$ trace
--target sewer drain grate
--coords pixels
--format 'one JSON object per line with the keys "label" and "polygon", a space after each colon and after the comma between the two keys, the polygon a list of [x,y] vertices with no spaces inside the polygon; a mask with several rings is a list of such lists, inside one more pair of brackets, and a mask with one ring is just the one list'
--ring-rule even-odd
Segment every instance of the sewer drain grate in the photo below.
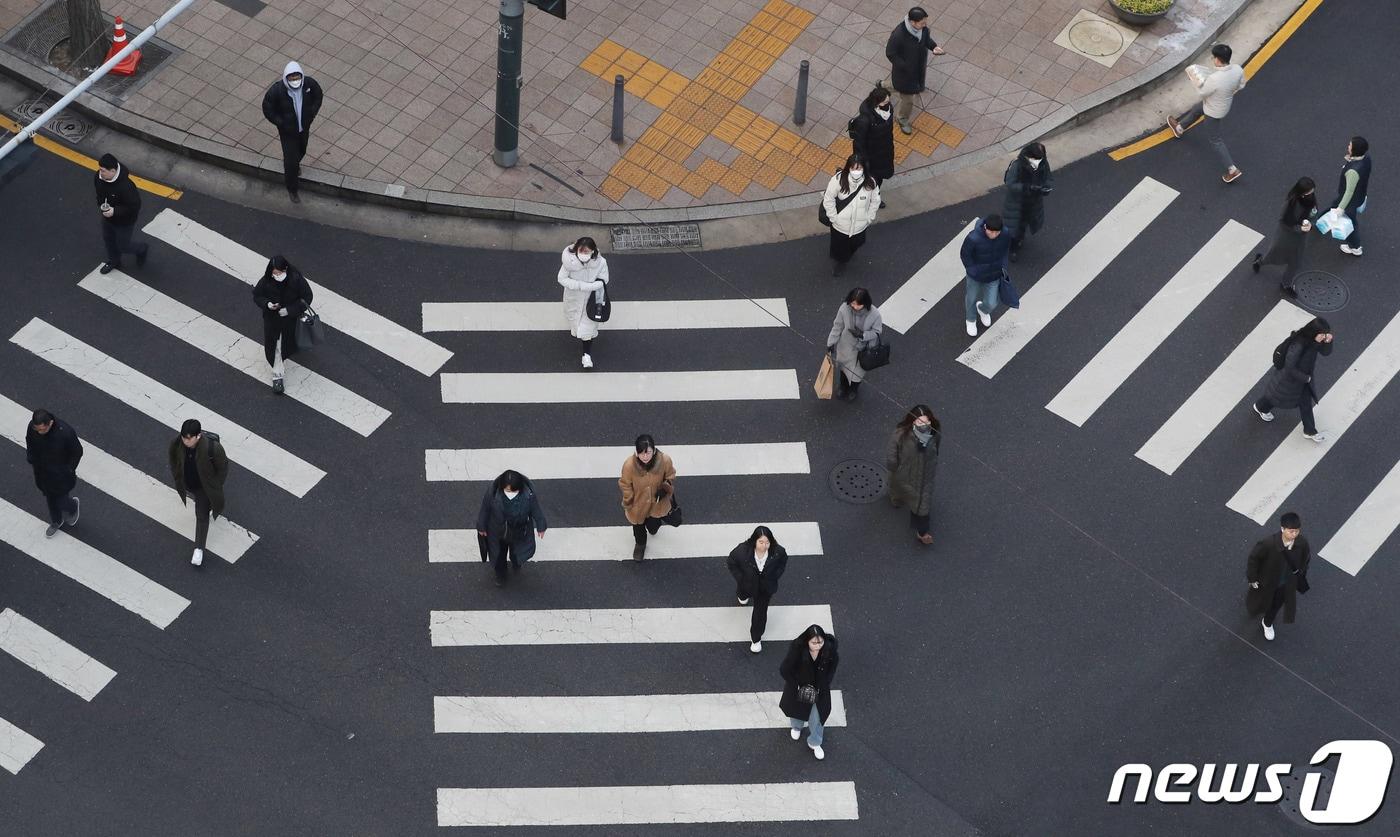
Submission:
{"label": "sewer drain grate", "polygon": [[1125,48],[1124,37],[1118,29],[1108,22],[1099,20],[1081,20],[1068,28],[1068,39],[1077,51],[1089,56],[1103,57],[1114,55]]}
{"label": "sewer drain grate", "polygon": [[1313,831],[1334,830],[1334,827],[1315,824],[1308,821],[1302,814],[1299,804],[1303,788],[1305,776],[1311,771],[1322,775],[1313,805],[1314,810],[1326,810],[1335,775],[1329,768],[1306,765],[1299,765],[1291,774],[1281,777],[1283,796],[1278,805],[1283,815],[1297,825]]}
{"label": "sewer drain grate", "polygon": [[842,501],[859,504],[867,504],[876,501],[886,493],[886,469],[876,463],[866,460],[852,459],[836,464],[829,476],[829,485],[834,495]]}
{"label": "sewer drain grate", "polygon": [[1323,312],[1334,312],[1342,309],[1349,300],[1349,290],[1339,276],[1321,270],[1308,270],[1297,274],[1294,281],[1294,287],[1297,293],[1297,301],[1307,309]]}
{"label": "sewer drain grate", "polygon": [[[41,131],[54,135],[72,144],[79,144],[92,130],[94,125],[79,116],[65,109],[44,126]],[[58,96],[50,98],[29,99],[16,107],[11,111],[26,125],[31,123],[53,104],[58,101]]]}
{"label": "sewer drain grate", "polygon": [[667,249],[677,247],[701,247],[700,225],[693,223],[682,224],[666,224],[612,227],[610,233],[612,250],[619,251],[658,249]]}
{"label": "sewer drain grate", "polygon": [[[79,67],[66,71],[54,66],[58,55],[66,55],[68,29],[66,5],[62,0],[56,0],[39,8],[4,36],[3,44],[38,64],[48,66],[70,79],[85,77],[88,73]],[[179,49],[157,38],[153,38],[141,46],[142,58],[139,69],[134,76],[109,74],[101,79],[91,88],[91,92],[109,99],[122,100],[139,88],[168,60],[181,53]],[[127,32],[132,35],[141,32],[145,27],[127,19]],[[103,17],[107,31],[111,30],[113,19],[104,12]]]}

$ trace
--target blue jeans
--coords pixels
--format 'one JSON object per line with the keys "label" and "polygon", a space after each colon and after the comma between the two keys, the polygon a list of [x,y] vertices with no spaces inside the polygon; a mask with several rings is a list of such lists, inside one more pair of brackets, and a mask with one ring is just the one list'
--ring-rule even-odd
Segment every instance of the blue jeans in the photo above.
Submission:
{"label": "blue jeans", "polygon": [[811,708],[808,721],[804,722],[800,720],[789,718],[792,729],[800,730],[805,726],[809,727],[808,746],[814,748],[821,747],[824,739],[824,730],[817,705],[814,703]]}
{"label": "blue jeans", "polygon": [[999,303],[999,281],[979,282],[965,275],[965,318],[969,323],[977,320],[976,303],[980,301],[982,311],[990,316]]}

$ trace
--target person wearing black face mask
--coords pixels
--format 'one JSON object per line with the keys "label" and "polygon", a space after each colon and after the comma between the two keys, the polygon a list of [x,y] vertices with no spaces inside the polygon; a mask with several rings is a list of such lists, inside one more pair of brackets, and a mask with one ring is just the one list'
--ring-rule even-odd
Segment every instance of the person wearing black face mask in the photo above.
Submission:
{"label": "person wearing black face mask", "polygon": [[295,354],[298,348],[296,341],[296,323],[312,302],[313,293],[309,284],[302,274],[281,255],[275,255],[269,262],[264,275],[253,288],[253,297],[258,308],[262,312],[265,356],[271,369],[273,392],[280,395],[285,392],[284,378],[285,374],[283,360]]}
{"label": "person wearing black face mask", "polygon": [[1312,225],[1312,219],[1317,213],[1315,185],[1311,178],[1301,177],[1289,191],[1274,240],[1267,254],[1255,252],[1251,266],[1255,273],[1259,273],[1263,265],[1281,265],[1283,270],[1280,280],[1280,289],[1285,296],[1294,299],[1297,295],[1292,284],[1301,262]]}
{"label": "person wearing black face mask", "polygon": [[910,512],[911,527],[915,529],[917,541],[926,546],[933,542],[929,529],[933,492],[937,469],[941,439],[941,425],[928,406],[920,404],[910,409],[897,426],[887,445],[886,464],[889,474],[889,500],[894,507],[907,506]]}
{"label": "person wearing black face mask", "polygon": [[1327,438],[1316,426],[1312,406],[1320,400],[1314,385],[1314,372],[1317,357],[1331,355],[1334,337],[1328,321],[1319,317],[1291,334],[1282,349],[1282,363],[1276,367],[1264,393],[1251,407],[1262,421],[1269,422],[1275,419],[1272,410],[1276,407],[1297,408],[1300,413],[1304,438],[1319,443],[1325,442]]}
{"label": "person wearing black face mask", "polygon": [[1028,236],[1037,233],[1044,221],[1044,196],[1051,192],[1055,183],[1044,145],[1038,142],[1032,142],[1023,148],[1017,158],[1008,167],[1004,176],[1005,194],[1001,216],[1006,234],[1010,239],[1009,261],[1014,262],[1019,259],[1019,251]]}

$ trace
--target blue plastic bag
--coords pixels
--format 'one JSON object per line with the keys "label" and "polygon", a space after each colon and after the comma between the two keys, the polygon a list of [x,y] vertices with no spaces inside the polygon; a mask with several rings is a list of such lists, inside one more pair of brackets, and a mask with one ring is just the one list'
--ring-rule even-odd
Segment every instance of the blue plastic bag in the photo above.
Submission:
{"label": "blue plastic bag", "polygon": [[1354,226],[1350,218],[1344,214],[1336,212],[1329,212],[1321,215],[1315,225],[1319,232],[1325,235],[1329,235],[1336,240],[1346,240],[1354,230]]}

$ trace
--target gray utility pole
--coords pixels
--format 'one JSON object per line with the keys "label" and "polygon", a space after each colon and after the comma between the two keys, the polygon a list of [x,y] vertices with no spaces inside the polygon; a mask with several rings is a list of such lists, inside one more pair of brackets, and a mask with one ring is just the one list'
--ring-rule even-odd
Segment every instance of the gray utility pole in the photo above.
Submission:
{"label": "gray utility pole", "polygon": [[[519,112],[523,42],[523,21],[525,0],[500,0],[495,130],[493,159],[497,165],[505,168],[514,167],[519,159]],[[554,16],[566,19],[566,0],[528,0],[532,4]]]}

